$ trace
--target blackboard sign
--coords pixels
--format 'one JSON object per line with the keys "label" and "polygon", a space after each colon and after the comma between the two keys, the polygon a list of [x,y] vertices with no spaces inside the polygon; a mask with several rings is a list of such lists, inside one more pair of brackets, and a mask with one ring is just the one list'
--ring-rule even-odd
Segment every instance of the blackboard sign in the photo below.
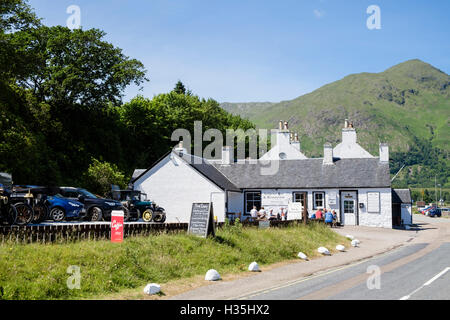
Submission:
{"label": "blackboard sign", "polygon": [[215,234],[214,226],[213,209],[212,203],[193,203],[192,208],[191,215],[188,232],[195,235],[206,237],[210,234],[214,236]]}

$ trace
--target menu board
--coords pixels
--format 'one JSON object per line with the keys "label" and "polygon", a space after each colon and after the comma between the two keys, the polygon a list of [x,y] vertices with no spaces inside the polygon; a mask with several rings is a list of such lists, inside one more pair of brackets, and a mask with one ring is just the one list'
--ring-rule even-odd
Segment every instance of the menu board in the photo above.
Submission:
{"label": "menu board", "polygon": [[368,192],[367,195],[367,211],[370,213],[379,213],[380,211],[380,196],[379,192]]}
{"label": "menu board", "polygon": [[191,216],[188,231],[191,234],[198,235],[196,236],[206,237],[211,234],[214,236],[215,234],[214,226],[213,209],[212,203],[193,203],[191,212]]}

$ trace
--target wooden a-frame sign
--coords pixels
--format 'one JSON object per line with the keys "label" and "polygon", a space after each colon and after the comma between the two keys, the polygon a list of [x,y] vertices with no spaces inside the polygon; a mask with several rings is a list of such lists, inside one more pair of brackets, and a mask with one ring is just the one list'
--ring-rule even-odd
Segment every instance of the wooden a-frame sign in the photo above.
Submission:
{"label": "wooden a-frame sign", "polygon": [[188,233],[203,237],[205,238],[210,235],[215,236],[214,220],[213,211],[213,207],[212,203],[193,203],[192,205],[191,216],[189,225],[188,229]]}

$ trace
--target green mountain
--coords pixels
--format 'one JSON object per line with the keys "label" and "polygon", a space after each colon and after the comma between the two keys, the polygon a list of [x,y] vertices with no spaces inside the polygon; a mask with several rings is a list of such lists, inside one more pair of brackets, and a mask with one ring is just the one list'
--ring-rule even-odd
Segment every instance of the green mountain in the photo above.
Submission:
{"label": "green mountain", "polygon": [[[346,118],[352,121],[358,132],[358,142],[373,155],[378,155],[378,142],[389,142],[392,157],[394,161],[393,170],[400,168],[406,156],[410,158],[404,169],[397,179],[409,184],[430,184],[430,177],[434,173],[442,185],[449,184],[449,168],[448,153],[450,149],[450,76],[427,63],[417,60],[411,60],[392,67],[381,73],[363,73],[350,75],[338,81],[326,85],[310,93],[291,100],[273,104],[226,104],[222,106],[229,112],[243,116],[254,122],[260,128],[276,128],[279,120],[288,120],[292,130],[298,131],[301,138],[302,148],[306,155],[313,157],[321,156],[324,142],[330,142],[336,145],[341,139],[341,129]],[[413,182],[408,181],[408,175],[417,177]],[[420,171],[427,177],[418,178]],[[432,156],[438,159],[424,159]],[[425,152],[429,155],[420,155]],[[436,160],[438,164],[431,163]]]}

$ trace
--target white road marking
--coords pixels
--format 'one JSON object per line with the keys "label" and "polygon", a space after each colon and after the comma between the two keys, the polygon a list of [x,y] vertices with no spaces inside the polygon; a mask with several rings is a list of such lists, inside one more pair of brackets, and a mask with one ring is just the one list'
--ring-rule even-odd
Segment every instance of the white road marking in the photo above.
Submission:
{"label": "white road marking", "polygon": [[450,267],[447,267],[442,271],[426,282],[420,287],[415,290],[408,295],[404,296],[398,300],[408,300],[412,295],[416,293],[420,290],[434,282],[436,280],[450,270]]}

